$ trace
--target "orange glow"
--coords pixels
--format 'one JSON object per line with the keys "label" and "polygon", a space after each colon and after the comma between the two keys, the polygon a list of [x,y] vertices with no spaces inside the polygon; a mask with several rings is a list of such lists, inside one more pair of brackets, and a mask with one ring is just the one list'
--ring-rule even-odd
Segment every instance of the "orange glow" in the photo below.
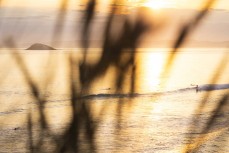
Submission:
{"label": "orange glow", "polygon": [[164,8],[171,7],[175,7],[172,5],[174,4],[168,1],[156,0],[150,0],[146,2],[145,2],[143,6],[148,7],[154,10],[158,10]]}
{"label": "orange glow", "polygon": [[[25,0],[3,0],[1,6],[10,7],[14,7],[31,8],[59,8],[60,6],[63,2],[63,0],[41,0],[37,1]],[[69,6],[76,6],[79,2],[73,0],[69,0],[68,2]]]}
{"label": "orange glow", "polygon": [[[207,0],[200,1],[186,0],[136,0],[117,0],[117,4],[123,5],[124,4],[128,6],[138,6],[143,4],[143,6],[148,7],[155,10],[159,10],[162,8],[180,8],[187,9],[187,8],[198,9],[201,5],[202,7],[203,2],[206,2]],[[62,2],[67,0],[41,0],[37,1],[27,0],[1,0],[1,6],[12,7],[26,7],[45,8],[59,8]],[[227,0],[219,0],[221,1],[217,1],[213,7],[214,8],[221,9],[225,9],[229,10],[229,1]],[[74,8],[78,5],[84,5],[89,1],[87,0],[82,0],[78,1],[74,0],[68,0],[68,7],[70,8]],[[97,3],[98,5],[104,5],[102,6],[104,9],[105,5],[109,5],[112,1],[110,0],[98,0]]]}

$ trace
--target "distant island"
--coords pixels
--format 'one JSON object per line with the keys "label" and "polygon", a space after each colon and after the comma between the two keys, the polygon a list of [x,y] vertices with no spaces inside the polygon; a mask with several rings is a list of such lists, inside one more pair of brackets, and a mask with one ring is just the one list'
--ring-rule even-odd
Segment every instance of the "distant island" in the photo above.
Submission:
{"label": "distant island", "polygon": [[56,49],[47,45],[45,45],[40,43],[36,43],[32,45],[28,48],[25,50],[56,50]]}

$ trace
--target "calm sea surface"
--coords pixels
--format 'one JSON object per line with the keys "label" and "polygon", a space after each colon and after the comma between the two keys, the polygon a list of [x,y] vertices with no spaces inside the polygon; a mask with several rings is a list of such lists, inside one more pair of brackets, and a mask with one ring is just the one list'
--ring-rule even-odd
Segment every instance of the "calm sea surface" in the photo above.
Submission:
{"label": "calm sea surface", "polygon": [[[212,152],[229,153],[228,141],[229,133],[229,101],[227,98],[222,108],[218,109],[210,128],[203,132],[223,97],[228,95],[229,91],[229,51],[226,49],[181,49],[169,64],[167,62],[171,57],[171,52],[167,49],[139,49],[136,54],[135,65],[135,88],[134,93],[135,97],[128,96],[131,90],[131,81],[132,77],[130,68],[124,73],[124,80],[119,91],[116,87],[117,71],[112,65],[97,79],[93,82],[87,92],[83,92],[84,97],[90,95],[91,97],[85,98],[87,104],[90,109],[93,121],[98,123],[96,129],[94,141],[98,152],[182,152],[189,143],[189,148],[195,149],[198,148],[198,152]],[[75,79],[73,81],[78,91],[82,88],[79,82],[79,71],[78,66],[83,57],[80,49],[74,49],[51,51],[39,51],[17,50],[13,53],[6,49],[2,49],[0,55],[0,152],[29,152],[28,132],[27,125],[28,113],[32,113],[32,122],[33,144],[37,141],[41,132],[39,125],[40,114],[37,102],[32,95],[31,87],[31,83],[36,86],[41,96],[45,97],[46,101],[43,108],[51,132],[57,135],[61,135],[67,128],[72,118],[71,113],[72,113],[70,89],[70,55],[74,57],[75,73]],[[90,49],[87,58],[89,64],[96,64],[99,60],[101,55],[99,49]],[[52,140],[44,134],[45,152],[53,152],[54,145]],[[86,141],[80,141],[83,151]],[[127,52],[123,54],[123,60],[130,54]]]}

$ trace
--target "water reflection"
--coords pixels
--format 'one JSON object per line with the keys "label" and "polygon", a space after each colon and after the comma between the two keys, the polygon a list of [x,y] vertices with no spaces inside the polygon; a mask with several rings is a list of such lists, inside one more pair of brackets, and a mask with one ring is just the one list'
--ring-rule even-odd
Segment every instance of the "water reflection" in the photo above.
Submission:
{"label": "water reflection", "polygon": [[[25,52],[21,54],[19,50],[9,49],[12,53],[8,53],[11,57],[8,64],[12,68],[12,74],[3,79],[1,97],[3,105],[0,118],[3,123],[0,142],[7,142],[1,148],[7,152],[12,152],[11,142],[17,142],[16,148],[22,152],[78,152],[120,152],[124,150],[132,152],[146,152],[151,151],[160,152],[171,151],[175,147],[176,152],[184,148],[184,152],[194,151],[200,148],[203,143],[211,144],[210,140],[217,139],[220,134],[227,135],[225,128],[228,124],[228,89],[208,92],[195,92],[198,84],[217,84],[221,81],[226,84],[228,77],[228,61],[226,56],[222,58],[216,52],[213,57],[209,54],[204,56],[179,52],[180,48],[207,13],[215,0],[209,0],[200,12],[189,22],[181,26],[171,52],[167,52],[160,54],[153,52],[143,53],[137,51],[143,37],[148,31],[154,32],[158,31],[160,25],[154,24],[150,21],[151,17],[139,9],[133,18],[122,14],[122,7],[115,5],[111,5],[110,10],[105,19],[100,51],[96,57],[89,58],[90,37],[95,11],[96,0],[89,0],[82,19],[81,39],[82,55],[73,51],[66,54],[62,52],[52,52],[47,58],[39,52]],[[68,0],[62,0],[59,14],[56,21],[53,38],[62,37],[63,26],[65,21]],[[17,41],[10,37],[3,42],[10,48],[16,48]],[[6,122],[15,116],[19,122]],[[121,21],[120,29],[113,28]],[[226,138],[221,137],[222,147]],[[211,148],[204,147],[204,151],[208,152]],[[206,69],[209,65],[216,69]],[[4,66],[2,70],[9,74],[11,71],[5,71]],[[209,76],[214,76],[208,82]],[[215,57],[219,59],[211,62]],[[47,67],[41,63],[47,63]],[[40,56],[29,56],[38,54]],[[196,87],[190,86],[194,84]]]}
{"label": "water reflection", "polygon": [[[201,77],[206,83],[214,68],[202,71],[207,65],[217,65],[225,54],[217,52],[205,56],[201,53],[197,52],[183,52],[178,55],[177,63],[175,65],[175,70],[166,78],[161,75],[161,70],[151,65],[157,64],[158,67],[163,67],[163,61],[170,53],[165,51],[159,52],[153,50],[145,52],[139,51],[136,55],[136,59],[139,66],[136,71],[138,76],[136,92],[141,95],[134,97],[123,96],[114,90],[114,75],[115,71],[111,69],[106,72],[104,76],[97,80],[91,86],[89,92],[83,94],[101,94],[83,99],[90,109],[90,114],[93,121],[100,125],[96,128],[95,141],[98,152],[130,150],[130,152],[137,151],[146,151],[150,150],[159,151],[170,151],[175,149],[175,152],[180,150],[182,145],[187,141],[186,137],[187,129],[193,114],[204,96],[206,92],[196,93],[194,88],[187,90],[178,90],[182,87],[189,87],[191,82],[198,82]],[[20,139],[15,135],[9,137],[6,133],[11,133],[13,129],[19,127],[18,131],[23,132],[23,127],[27,121],[27,111],[32,109],[31,116],[31,121],[34,138],[38,135],[40,115],[37,105],[23,77],[12,59],[7,60],[12,69],[9,73],[15,73],[7,77],[1,85],[1,94],[2,104],[0,117],[2,125],[5,129],[5,133],[1,141],[16,140]],[[67,64],[69,53],[63,51],[58,53],[50,53],[55,63],[59,63],[55,70],[56,78],[47,84],[48,87],[45,92],[46,102],[44,106],[44,111],[49,131],[58,135],[62,135],[71,122],[73,110],[71,104],[71,96],[69,93],[69,84],[65,81],[69,79]],[[39,85],[41,80],[43,72],[48,68],[43,63],[49,60],[48,53],[40,52],[29,52],[19,51],[19,53],[28,65],[28,70],[33,78]],[[227,93],[227,89],[223,90],[213,91],[208,106],[204,109],[200,119],[203,125],[206,121],[215,107],[215,101]],[[160,84],[155,86],[154,82],[159,83],[165,78],[169,84],[173,84],[173,90],[156,90]],[[218,83],[227,81],[228,75],[228,63],[224,71],[221,75]],[[218,125],[214,124],[220,128],[226,124],[224,117],[227,109],[225,107],[225,112],[223,112]],[[88,55],[92,63],[98,61],[100,55],[93,53]],[[80,145],[87,147],[86,136],[80,134]],[[123,92],[128,94],[130,83],[129,81],[124,81]],[[191,68],[193,73],[195,69],[198,75],[191,78],[185,77]],[[47,147],[50,151],[53,142],[47,137],[43,138],[51,145]],[[77,59],[83,58],[78,52],[72,52]],[[121,102],[122,106],[122,113],[116,111]],[[131,78],[130,71],[127,74],[127,80]],[[206,139],[215,139],[215,137],[209,135]],[[211,59],[217,56],[219,60],[212,61]],[[0,58],[4,58],[10,54],[6,53]],[[19,137],[25,137],[25,130]],[[18,145],[23,145],[23,141],[18,141]],[[80,76],[76,76],[76,82]],[[12,89],[12,85],[18,87]],[[222,142],[226,139],[222,137]],[[6,100],[9,102],[3,104]],[[205,60],[202,59],[202,54]],[[160,91],[160,94],[155,94]],[[186,65],[180,66],[185,63]]]}
{"label": "water reflection", "polygon": [[160,85],[163,80],[161,76],[162,69],[165,63],[164,62],[167,56],[168,56],[168,52],[162,51],[157,51],[155,48],[155,51],[151,51],[150,53],[138,53],[138,56],[137,56],[139,68],[137,71],[137,75],[139,80],[137,80],[138,88],[136,89],[140,92],[151,92],[160,91],[161,89]]}

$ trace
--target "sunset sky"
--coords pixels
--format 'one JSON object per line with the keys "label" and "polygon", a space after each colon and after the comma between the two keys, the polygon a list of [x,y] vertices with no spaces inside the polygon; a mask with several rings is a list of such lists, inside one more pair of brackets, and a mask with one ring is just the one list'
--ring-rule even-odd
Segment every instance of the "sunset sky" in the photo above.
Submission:
{"label": "sunset sky", "polygon": [[[147,6],[152,7],[156,9],[165,8],[178,8],[182,9],[193,8],[198,8],[202,5],[200,4],[207,1],[205,0],[119,0],[119,3],[122,4],[124,3],[128,5],[139,4],[139,3]],[[0,1],[2,6],[13,7],[17,6],[18,7],[29,7],[48,8],[58,8],[60,5],[62,1],[63,0],[41,0],[37,1],[31,0],[3,0],[1,1]],[[215,5],[214,8],[219,9],[225,9],[229,10],[229,0],[218,0]],[[77,5],[85,3],[88,0],[83,0],[79,1],[75,0],[69,0],[68,3],[69,1],[68,5],[71,7],[75,7]],[[107,0],[99,0],[99,3],[106,3],[109,1]]]}
{"label": "sunset sky", "polygon": [[[0,0],[0,18],[2,18],[0,32],[2,37],[0,39],[0,46],[4,39],[10,36],[17,40],[18,46],[26,47],[32,43],[37,42],[47,43],[52,41],[54,29],[57,19],[60,7],[63,2],[67,2],[67,0],[41,0],[37,1],[33,0]],[[177,31],[182,23],[189,22],[203,5],[202,4],[208,0],[125,0],[119,0],[120,5],[124,4],[129,9],[122,9],[128,12],[133,13],[132,9],[136,6],[144,6],[149,8],[143,10],[148,10],[155,24],[160,25],[165,21],[163,28],[158,34],[148,38],[147,42],[156,41],[161,42],[161,43],[173,41]],[[211,13],[204,19],[202,23],[189,38],[196,42],[205,42],[209,46],[214,44],[208,42],[222,42],[222,44],[217,44],[214,46],[225,46],[225,43],[229,41],[229,31],[228,27],[229,23],[228,19],[229,15],[229,11],[211,10]],[[61,40],[57,40],[63,42],[63,45],[57,44],[61,47],[71,46],[75,47],[75,40],[80,41],[80,30],[78,30],[76,35],[75,27],[80,27],[81,11],[70,11],[73,10],[83,10],[81,6],[86,4],[87,0],[69,0],[67,4],[65,4],[67,9],[69,10],[66,14],[63,26],[65,27],[62,32]],[[96,42],[102,40],[102,30],[106,20],[102,13],[110,10],[108,6],[107,8],[108,0],[98,0],[99,5],[97,9],[99,13],[95,21],[95,27],[92,31],[91,39]],[[215,9],[229,10],[229,0],[216,0]],[[174,8],[172,9],[162,9],[164,8]],[[80,21],[75,23],[75,20]]]}

